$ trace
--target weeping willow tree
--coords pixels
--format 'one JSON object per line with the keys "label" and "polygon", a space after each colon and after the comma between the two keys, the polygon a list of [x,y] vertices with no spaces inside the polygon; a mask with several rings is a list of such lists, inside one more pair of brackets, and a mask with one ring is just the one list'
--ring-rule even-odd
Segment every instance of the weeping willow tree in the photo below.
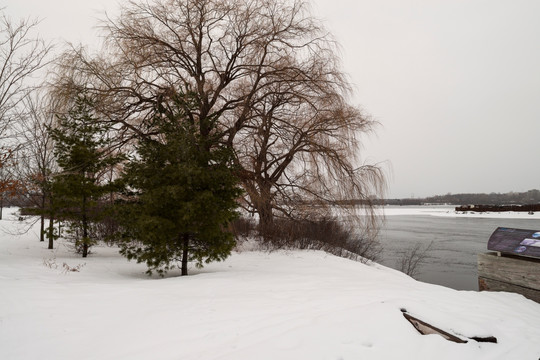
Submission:
{"label": "weeping willow tree", "polygon": [[118,17],[106,19],[102,24],[107,44],[99,56],[92,56],[80,47],[62,57],[57,80],[57,93],[72,91],[85,87],[98,98],[102,118],[113,123],[118,132],[119,147],[152,136],[143,125],[151,119],[155,104],[169,101],[174,93],[193,93],[196,106],[186,110],[185,116],[196,125],[200,134],[207,134],[211,123],[218,141],[233,151],[236,173],[245,191],[243,204],[247,210],[258,215],[262,232],[271,227],[275,217],[304,218],[312,216],[315,208],[319,214],[329,213],[332,206],[354,198],[368,211],[361,227],[367,231],[375,228],[372,197],[381,196],[385,185],[382,170],[375,164],[363,164],[360,155],[360,137],[370,133],[376,124],[351,103],[351,88],[341,67],[338,46],[319,21],[311,15],[307,2],[300,0],[158,0],[151,2],[125,2]]}

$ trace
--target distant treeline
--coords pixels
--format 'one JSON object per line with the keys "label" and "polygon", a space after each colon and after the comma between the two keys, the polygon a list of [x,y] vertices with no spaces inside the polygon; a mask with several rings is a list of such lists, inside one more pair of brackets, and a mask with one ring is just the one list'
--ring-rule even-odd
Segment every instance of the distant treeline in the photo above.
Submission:
{"label": "distant treeline", "polygon": [[[429,204],[442,205],[446,204],[451,205],[470,205],[474,204],[495,205],[519,205],[536,204],[540,203],[540,190],[533,189],[526,192],[490,193],[481,193],[453,194],[449,193],[445,195],[439,195],[422,198],[384,199],[372,199],[371,202],[377,205],[422,205]],[[343,205],[356,205],[363,204],[366,200],[359,200],[352,199],[338,202]]]}
{"label": "distant treeline", "polygon": [[490,193],[451,194],[441,195],[423,198],[391,199],[378,200],[378,204],[393,205],[413,205],[434,204],[465,205],[475,204],[494,205],[517,205],[536,204],[540,203],[540,190],[533,189],[526,192]]}
{"label": "distant treeline", "polygon": [[[533,189],[526,192],[492,193],[449,194],[432,196],[433,197],[419,198],[389,199],[373,199],[369,201],[376,205],[424,205],[428,204],[443,205],[475,205],[479,204],[488,205],[517,205],[540,204],[540,190]],[[19,206],[21,207],[28,206],[28,197],[13,197],[4,200],[4,205],[11,206]],[[366,200],[358,200],[352,199],[350,200],[336,201],[336,204],[345,205],[358,205],[363,204]]]}

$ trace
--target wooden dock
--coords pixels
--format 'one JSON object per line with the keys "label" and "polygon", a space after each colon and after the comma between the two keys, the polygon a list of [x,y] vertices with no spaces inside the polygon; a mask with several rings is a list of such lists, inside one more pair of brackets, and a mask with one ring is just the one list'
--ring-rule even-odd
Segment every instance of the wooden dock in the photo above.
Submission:
{"label": "wooden dock", "polygon": [[540,259],[509,256],[509,255],[500,256],[497,252],[478,254],[478,278],[480,291],[505,291],[518,293],[536,302],[540,303]]}

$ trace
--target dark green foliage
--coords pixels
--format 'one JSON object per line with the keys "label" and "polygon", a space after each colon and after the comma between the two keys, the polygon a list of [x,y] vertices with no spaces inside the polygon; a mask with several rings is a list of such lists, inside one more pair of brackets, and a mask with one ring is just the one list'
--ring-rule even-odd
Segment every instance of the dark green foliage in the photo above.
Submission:
{"label": "dark green foliage", "polygon": [[116,164],[121,160],[121,156],[111,156],[108,146],[110,142],[107,137],[107,128],[93,116],[92,101],[83,94],[76,98],[73,106],[67,115],[59,117],[59,121],[57,127],[49,129],[55,142],[55,156],[58,164],[62,170],[60,174],[56,175],[52,183],[52,210],[58,219],[68,222],[68,233],[74,238],[76,249],[82,253],[83,257],[87,256],[90,246],[95,243],[95,239],[90,239],[90,230],[91,224],[99,220],[101,213],[98,201],[103,194],[111,190],[115,185],[111,183],[103,183],[101,179],[105,171]]}
{"label": "dark green foliage", "polygon": [[[211,135],[201,136],[201,124],[197,124],[186,117],[183,108],[189,105],[180,99],[175,99],[172,110],[161,107],[157,110],[150,127],[160,135],[142,140],[137,149],[138,157],[127,166],[124,179],[131,193],[128,201],[119,207],[119,220],[124,230],[121,237],[121,253],[129,259],[147,263],[149,275],[154,271],[162,275],[181,261],[182,275],[187,275],[187,262],[194,261],[198,267],[213,261],[220,261],[227,257],[235,244],[233,236],[225,229],[236,216],[236,200],[241,193],[229,165],[232,154]],[[212,125],[207,123],[204,129],[210,129]]]}

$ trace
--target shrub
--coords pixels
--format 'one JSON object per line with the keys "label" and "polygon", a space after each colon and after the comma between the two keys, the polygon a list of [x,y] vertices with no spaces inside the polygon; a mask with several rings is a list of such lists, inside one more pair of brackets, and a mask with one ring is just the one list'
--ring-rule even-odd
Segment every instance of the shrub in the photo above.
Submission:
{"label": "shrub", "polygon": [[274,225],[263,244],[268,250],[281,249],[302,249],[321,250],[342,257],[364,262],[369,260],[376,261],[381,251],[381,247],[376,239],[364,236],[352,225],[339,221],[335,218],[322,218],[317,220],[297,220],[285,219],[275,220]]}
{"label": "shrub", "polygon": [[230,225],[231,229],[230,229],[232,233],[236,239],[245,238],[251,235],[253,231],[255,231],[257,227],[255,221],[249,218],[240,217],[232,221]]}
{"label": "shrub", "polygon": [[398,270],[414,278],[418,275],[421,266],[425,261],[429,252],[430,252],[433,246],[433,241],[425,247],[422,246],[422,243],[418,242],[412,247],[403,252],[400,259],[398,261]]}

